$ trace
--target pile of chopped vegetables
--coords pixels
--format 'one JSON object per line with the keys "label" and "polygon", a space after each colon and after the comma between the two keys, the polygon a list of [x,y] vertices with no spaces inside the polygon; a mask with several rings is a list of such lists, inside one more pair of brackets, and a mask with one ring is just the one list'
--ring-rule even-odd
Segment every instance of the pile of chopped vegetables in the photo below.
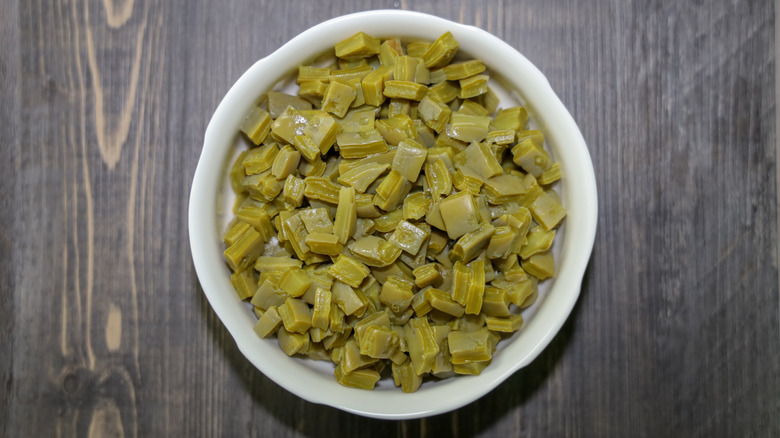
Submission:
{"label": "pile of chopped vegetables", "polygon": [[298,73],[298,96],[273,91],[247,116],[240,129],[253,145],[239,155],[229,175],[237,197],[233,219],[224,236],[232,283],[241,299],[250,300],[259,319],[254,329],[260,338],[275,335],[284,353],[335,362],[335,378],[345,386],[372,389],[385,371],[406,392],[416,391],[425,377],[444,378],[459,374],[479,374],[490,362],[498,341],[522,327],[521,311],[537,299],[537,282],[553,276],[555,270],[551,245],[566,213],[551,185],[560,178],[560,168],[544,149],[544,134],[538,130],[527,130],[528,115],[525,107],[498,108],[498,99],[489,87],[486,66],[479,60],[456,60],[459,44],[448,31],[433,42],[380,40],[361,32],[335,45],[336,61],[328,67],[300,66]]}

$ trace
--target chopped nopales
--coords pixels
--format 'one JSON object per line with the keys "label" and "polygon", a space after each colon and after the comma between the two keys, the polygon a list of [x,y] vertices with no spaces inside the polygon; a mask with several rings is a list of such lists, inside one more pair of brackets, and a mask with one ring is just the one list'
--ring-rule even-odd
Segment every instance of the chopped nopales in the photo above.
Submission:
{"label": "chopped nopales", "polygon": [[273,90],[256,100],[262,104],[250,109],[238,128],[250,149],[240,152],[229,170],[229,182],[238,197],[232,208],[235,216],[224,231],[224,259],[231,272],[230,280],[239,299],[248,301],[258,319],[252,330],[261,338],[275,336],[281,349],[288,355],[335,362],[335,380],[346,386],[372,390],[382,376],[390,375],[403,392],[414,392],[432,376],[436,378],[479,374],[490,364],[499,339],[522,328],[524,310],[538,299],[538,284],[556,273],[552,242],[567,213],[554,186],[565,174],[546,149],[542,130],[526,130],[530,117],[522,105],[500,109],[497,95],[490,87],[490,72],[482,61],[465,57],[449,31],[433,42],[405,42],[396,38],[381,40],[361,32],[336,44],[334,63],[302,66],[294,73],[299,93]]}
{"label": "chopped nopales", "polygon": [[338,177],[338,182],[349,187],[354,187],[357,192],[364,193],[371,184],[390,167],[386,164],[372,163],[365,163],[367,164],[352,169]]}
{"label": "chopped nopales", "polygon": [[276,91],[272,91],[268,93],[267,107],[270,117],[276,119],[289,107],[291,107],[297,110],[312,110],[312,104],[308,101],[299,97]]}
{"label": "chopped nopales", "polygon": [[390,80],[385,82],[383,93],[386,97],[395,98],[400,98],[419,101],[424,97],[428,90],[426,86],[415,82],[398,80]]}
{"label": "chopped nopales", "polygon": [[331,233],[313,232],[308,234],[305,241],[313,253],[335,256],[342,252],[343,246],[339,241],[339,237]]}
{"label": "chopped nopales", "polygon": [[422,246],[426,241],[430,233],[429,230],[415,225],[405,220],[404,220],[399,223],[389,241],[406,252],[413,255],[417,254]]}
{"label": "chopped nopales", "polygon": [[337,57],[348,60],[354,60],[362,58],[366,58],[379,53],[380,47],[380,40],[362,32],[359,32],[351,37],[336,44],[335,47],[335,52]]}
{"label": "chopped nopales", "polygon": [[340,254],[334,264],[328,269],[328,273],[333,277],[353,287],[358,287],[365,277],[369,275],[370,271],[365,265],[351,257],[341,254]]}
{"label": "chopped nopales", "polygon": [[423,218],[428,211],[430,206],[430,199],[426,197],[424,193],[420,192],[416,192],[408,195],[403,202],[403,218],[407,220],[417,220]]}
{"label": "chopped nopales", "polygon": [[270,130],[271,116],[267,111],[259,107],[255,107],[247,117],[240,129],[257,145],[261,144],[265,139]]}
{"label": "chopped nopales", "polygon": [[489,126],[491,119],[487,116],[482,116],[472,115],[456,112],[451,115],[450,121],[450,125],[447,131],[448,136],[465,142],[480,142],[485,139],[489,131]]}
{"label": "chopped nopales", "polygon": [[431,197],[435,200],[438,200],[441,196],[449,194],[452,189],[452,180],[450,172],[447,168],[443,160],[437,160],[432,163],[431,162],[425,163],[425,180],[429,188]]}
{"label": "chopped nopales", "polygon": [[459,43],[450,32],[446,32],[429,46],[423,55],[423,59],[426,67],[431,68],[442,67],[448,64],[455,56],[460,46]]}
{"label": "chopped nopales", "polygon": [[386,142],[379,132],[374,130],[363,132],[344,132],[336,137],[336,142],[339,147],[342,158],[362,158],[374,154],[386,151],[388,147]]}
{"label": "chopped nopales", "polygon": [[468,192],[460,192],[447,197],[441,201],[440,209],[442,218],[446,227],[446,231],[451,239],[455,239],[467,233],[475,230],[479,227],[480,221],[473,198]]}
{"label": "chopped nopales", "polygon": [[342,187],[339,190],[337,211],[333,231],[338,238],[338,242],[343,245],[346,244],[349,238],[355,231],[357,216],[357,205],[355,199],[355,192],[354,188]]}
{"label": "chopped nopales", "polygon": [[467,60],[469,61],[460,62],[451,64],[443,68],[443,70],[448,80],[458,80],[467,78],[483,72],[487,68],[480,60]]}
{"label": "chopped nopales", "polygon": [[415,182],[418,178],[420,172],[426,160],[427,154],[427,149],[419,143],[411,139],[401,140],[399,144],[392,162],[392,168],[397,171],[410,182]]}
{"label": "chopped nopales", "polygon": [[473,98],[486,93],[488,90],[487,86],[488,76],[486,75],[475,75],[461,80],[459,81],[461,89],[459,93],[458,97],[462,99]]}
{"label": "chopped nopales", "polygon": [[450,108],[445,104],[439,100],[438,95],[434,95],[433,93],[428,93],[420,102],[418,109],[418,114],[426,125],[438,133],[443,131],[450,120],[451,112]]}

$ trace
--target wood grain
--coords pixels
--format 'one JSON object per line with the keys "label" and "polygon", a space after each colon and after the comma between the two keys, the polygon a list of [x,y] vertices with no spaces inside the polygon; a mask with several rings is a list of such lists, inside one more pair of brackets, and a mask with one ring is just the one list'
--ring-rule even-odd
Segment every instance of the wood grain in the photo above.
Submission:
{"label": "wood grain", "polygon": [[[8,0],[0,21],[0,131],[6,143],[0,150],[0,389],[0,436],[347,436],[406,437],[429,436],[774,436],[780,428],[780,300],[778,289],[778,214],[775,5],[768,1],[522,1],[342,0],[330,2],[280,1]],[[579,301],[567,323],[540,357],[485,397],[457,411],[422,420],[394,422],[367,419],[303,401],[275,385],[245,360],[203,296],[192,266],[187,237],[187,199],[206,124],[224,93],[247,67],[311,25],[342,14],[376,8],[401,8],[425,12],[484,28],[518,49],[540,68],[580,126],[596,167],[600,203],[598,235]]]}
{"label": "wood grain", "polygon": [[14,376],[13,366],[15,333],[15,297],[17,272],[14,268],[16,260],[14,251],[15,217],[15,197],[18,171],[20,164],[17,160],[20,145],[19,124],[19,94],[16,87],[19,81],[19,45],[18,4],[12,3],[6,10],[6,14],[0,15],[0,57],[0,97],[4,101],[0,108],[0,119],[5,122],[0,131],[5,139],[3,147],[0,147],[0,160],[3,174],[0,178],[0,290],[2,294],[0,301],[0,366],[0,437],[11,436],[10,414]]}

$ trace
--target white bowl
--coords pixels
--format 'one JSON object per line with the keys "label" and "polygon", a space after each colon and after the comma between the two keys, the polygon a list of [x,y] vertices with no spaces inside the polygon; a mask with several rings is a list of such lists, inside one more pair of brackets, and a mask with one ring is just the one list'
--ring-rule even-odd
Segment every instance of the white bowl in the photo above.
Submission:
{"label": "white bowl", "polygon": [[[392,10],[380,10],[353,14],[335,18],[308,29],[265,58],[258,61],[237,80],[217,108],[206,130],[203,149],[193,180],[189,209],[190,242],[195,269],[208,300],[246,358],[273,381],[301,398],[369,417],[392,419],[417,418],[446,412],[470,403],[489,392],[513,373],[531,362],[549,343],[567,318],[579,295],[581,282],[594,242],[597,218],[597,198],[594,172],[585,142],[576,124],[539,70],[511,46],[483,30],[421,13]],[[287,357],[274,339],[259,339],[252,330],[256,318],[246,303],[240,301],[230,282],[230,272],[223,259],[222,235],[231,214],[230,207],[234,198],[229,183],[228,168],[245,143],[239,136],[239,126],[243,118],[268,90],[285,87],[299,65],[309,62],[359,30],[380,38],[394,37],[432,40],[449,30],[461,44],[460,52],[483,61],[488,66],[493,87],[501,98],[503,108],[523,102],[535,122],[545,132],[547,149],[560,162],[563,176],[556,188],[568,213],[555,244],[557,271],[555,278],[542,283],[538,302],[524,313],[525,325],[511,338],[501,342],[491,364],[478,376],[460,376],[439,381],[425,382],[416,393],[404,393],[385,378],[373,392],[341,386],[334,378],[332,363]]]}

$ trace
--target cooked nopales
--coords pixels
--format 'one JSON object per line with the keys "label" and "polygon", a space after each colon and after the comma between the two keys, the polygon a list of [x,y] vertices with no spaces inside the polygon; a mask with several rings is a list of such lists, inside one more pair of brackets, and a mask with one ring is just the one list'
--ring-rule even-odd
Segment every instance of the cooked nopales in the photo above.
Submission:
{"label": "cooked nopales", "polygon": [[333,361],[335,378],[343,385],[371,390],[384,375],[406,392],[414,392],[427,380],[481,372],[490,362],[499,341],[522,327],[521,312],[536,300],[538,282],[556,274],[551,245],[566,213],[551,185],[561,178],[561,169],[544,148],[544,132],[527,129],[528,113],[524,107],[501,108],[490,86],[489,71],[479,59],[460,59],[458,42],[448,31],[433,42],[381,40],[361,32],[335,45],[337,60],[328,66],[302,65],[298,71],[298,96],[273,91],[246,116],[240,128],[252,146],[239,155],[230,172],[230,182],[236,193],[235,216],[225,232],[225,259],[232,272],[231,281],[240,299],[250,301],[259,319],[254,330],[260,338],[275,336],[285,354]]}

